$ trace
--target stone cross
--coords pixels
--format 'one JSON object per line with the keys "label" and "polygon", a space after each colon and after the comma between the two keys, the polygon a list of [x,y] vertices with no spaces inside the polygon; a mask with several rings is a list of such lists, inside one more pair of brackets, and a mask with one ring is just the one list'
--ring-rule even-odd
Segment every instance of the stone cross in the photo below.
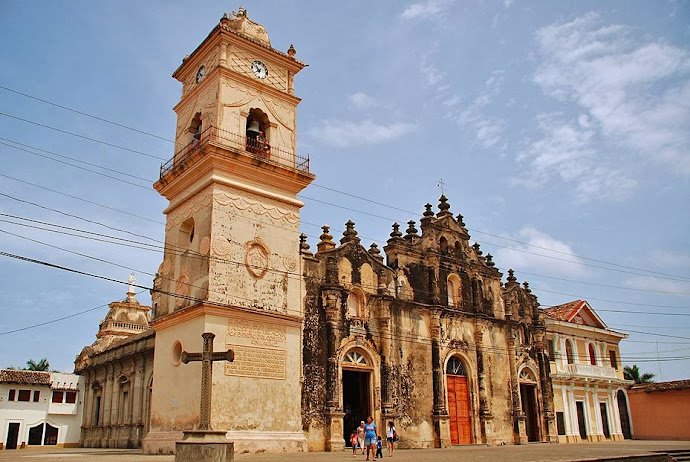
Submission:
{"label": "stone cross", "polygon": [[202,334],[203,342],[203,349],[201,353],[194,353],[182,352],[181,361],[186,364],[193,361],[202,361],[202,366],[200,408],[199,426],[197,430],[203,430],[207,431],[211,430],[210,422],[212,389],[212,367],[213,361],[228,361],[232,362],[234,359],[234,353],[231,349],[221,352],[213,352],[213,342],[215,334],[208,332]]}
{"label": "stone cross", "polygon": [[444,191],[445,183],[441,177],[437,185],[441,190],[442,195],[444,195]]}

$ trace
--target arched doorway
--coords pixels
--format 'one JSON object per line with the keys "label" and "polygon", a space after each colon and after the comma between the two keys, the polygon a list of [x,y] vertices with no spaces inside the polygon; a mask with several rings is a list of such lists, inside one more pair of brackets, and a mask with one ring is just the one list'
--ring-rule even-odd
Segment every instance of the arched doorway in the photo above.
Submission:
{"label": "arched doorway", "polygon": [[449,360],[446,366],[446,375],[449,419],[451,444],[471,444],[472,435],[471,428],[471,411],[468,378],[465,366],[461,359],[456,356],[452,356]]}
{"label": "arched doorway", "polygon": [[525,430],[528,442],[534,442],[539,441],[539,428],[537,402],[537,383],[535,375],[529,368],[526,367],[521,370],[519,378],[520,382],[520,394],[522,411],[525,415]]}
{"label": "arched doorway", "polygon": [[618,390],[617,395],[617,402],[618,406],[622,432],[625,439],[632,439],[632,434],[628,411],[627,399],[624,390]]}
{"label": "arched doorway", "polygon": [[372,405],[371,386],[373,367],[372,359],[361,348],[354,348],[344,355],[342,363],[342,377],[343,427],[343,435],[346,445],[350,445],[350,433],[359,426],[361,421],[366,421],[367,417],[373,414]]}

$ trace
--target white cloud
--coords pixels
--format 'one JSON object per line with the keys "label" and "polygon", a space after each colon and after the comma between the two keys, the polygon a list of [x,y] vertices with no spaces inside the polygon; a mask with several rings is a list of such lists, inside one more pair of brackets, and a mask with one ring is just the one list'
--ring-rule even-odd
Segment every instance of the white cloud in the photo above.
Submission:
{"label": "white cloud", "polygon": [[504,71],[497,70],[492,72],[488,79],[484,83],[483,90],[466,109],[455,116],[455,119],[460,126],[473,132],[476,142],[485,149],[496,147],[500,143],[506,124],[502,119],[486,115],[482,109],[488,105],[499,95],[502,89],[504,78]]}
{"label": "white cloud", "polygon": [[425,1],[417,2],[409,5],[401,14],[401,18],[406,20],[419,19],[440,19],[444,13],[453,2],[453,0],[427,0]]}
{"label": "white cloud", "polygon": [[579,115],[577,122],[564,121],[561,114],[540,114],[537,118],[539,128],[543,136],[536,140],[530,141],[518,157],[518,161],[530,164],[523,177],[514,180],[516,184],[531,187],[540,187],[555,178],[566,183],[572,183],[576,201],[585,202],[595,198],[619,201],[629,198],[637,183],[629,178],[619,169],[606,163],[595,149],[593,140],[597,132],[590,127],[590,121],[586,115]]}
{"label": "white cloud", "polygon": [[[503,268],[513,268],[519,276],[520,270],[530,270],[538,273],[567,276],[580,276],[585,274],[585,269],[580,258],[576,256],[570,245],[530,226],[525,226],[515,235],[506,236],[530,245],[520,244],[511,244],[512,249],[503,248],[496,251],[495,259],[498,265]],[[548,255],[555,258],[546,257],[541,255]]]}
{"label": "white cloud", "polygon": [[[645,160],[666,164],[678,173],[690,175],[690,58],[690,51],[659,41],[641,42],[632,38],[632,28],[622,25],[605,25],[598,14],[590,13],[568,22],[552,24],[536,31],[538,55],[542,60],[533,78],[544,93],[564,102],[573,104],[582,113],[580,120],[590,124],[597,134],[619,151],[618,160],[624,163],[623,152],[636,154]],[[581,128],[590,129],[588,125],[581,123]]]}
{"label": "white cloud", "polygon": [[687,297],[690,293],[690,282],[685,282],[675,281],[663,278],[637,276],[628,279],[624,281],[624,285],[632,288],[663,292]]}
{"label": "white cloud", "polygon": [[356,145],[377,144],[394,140],[410,133],[416,130],[416,125],[411,123],[403,122],[382,123],[381,121],[376,121],[369,119],[358,121],[328,120],[322,122],[319,126],[309,129],[308,133],[322,142],[334,146],[342,148]]}
{"label": "white cloud", "polygon": [[372,97],[363,92],[356,92],[348,97],[349,100],[352,106],[358,109],[367,109],[378,105],[377,101]]}

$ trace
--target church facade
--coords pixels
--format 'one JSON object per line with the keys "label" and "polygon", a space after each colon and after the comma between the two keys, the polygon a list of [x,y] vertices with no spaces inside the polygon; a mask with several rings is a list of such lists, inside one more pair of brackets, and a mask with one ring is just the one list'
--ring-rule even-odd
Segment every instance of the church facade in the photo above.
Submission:
{"label": "church facade", "polygon": [[[380,429],[393,420],[403,447],[444,447],[457,444],[524,444],[532,441],[557,442],[543,314],[527,284],[520,285],[510,270],[505,284],[491,257],[472,244],[462,216],[452,214],[447,198],[441,197],[436,211],[429,203],[418,222],[410,221],[404,233],[396,223],[384,248],[364,247],[351,221],[337,240],[326,226],[313,252],[300,231],[301,202],[296,196],[315,178],[306,159],[296,152],[296,113],[299,100],[294,94],[293,79],[303,67],[291,45],[285,54],[272,47],[266,30],[241,9],[221,21],[172,75],[182,83],[182,97],[177,105],[176,152],[162,168],[155,189],[168,200],[164,257],[154,282],[150,320],[135,334],[96,351],[85,350],[77,361],[77,370],[86,375],[87,394],[82,441],[84,446],[143,447],[146,453],[171,453],[183,430],[193,429],[199,422],[201,364],[182,362],[185,352],[201,352],[203,332],[215,333],[214,351],[233,350],[235,360],[213,366],[210,427],[226,431],[238,451],[341,450],[359,421],[371,415]],[[124,387],[130,390],[122,405]]]}

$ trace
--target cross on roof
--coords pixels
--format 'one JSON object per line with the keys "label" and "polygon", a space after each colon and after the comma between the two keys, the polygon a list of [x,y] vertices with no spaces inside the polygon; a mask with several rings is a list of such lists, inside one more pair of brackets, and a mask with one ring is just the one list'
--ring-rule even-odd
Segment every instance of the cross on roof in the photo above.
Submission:
{"label": "cross on roof", "polygon": [[211,430],[210,421],[212,389],[212,365],[214,361],[234,361],[234,353],[231,349],[221,352],[213,352],[213,342],[215,334],[208,332],[202,334],[203,342],[203,349],[201,353],[194,353],[182,352],[181,361],[186,364],[195,361],[202,361],[202,367],[200,406],[200,413],[198,430]]}
{"label": "cross on roof", "polygon": [[444,195],[444,191],[445,183],[443,180],[443,179],[441,176],[437,185],[441,189],[442,195]]}

